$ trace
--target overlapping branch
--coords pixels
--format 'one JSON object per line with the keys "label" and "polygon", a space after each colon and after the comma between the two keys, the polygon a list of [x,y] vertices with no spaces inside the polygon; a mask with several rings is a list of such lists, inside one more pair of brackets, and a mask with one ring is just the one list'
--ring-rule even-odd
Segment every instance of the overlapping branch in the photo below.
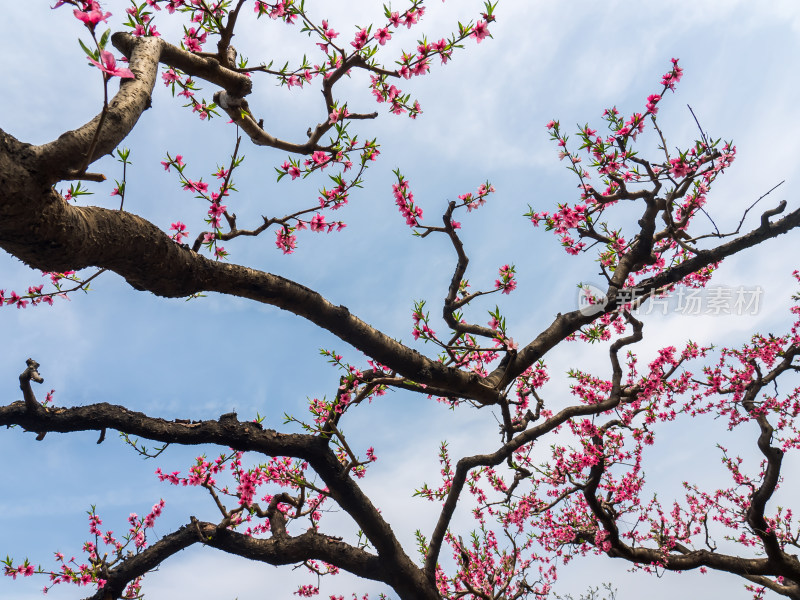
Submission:
{"label": "overlapping branch", "polygon": [[[637,283],[634,289],[637,297],[645,297],[666,287],[679,282],[687,276],[733,255],[790,231],[800,226],[800,209],[794,211],[777,221],[771,222],[768,218],[782,211],[784,206],[765,212],[759,227],[730,241],[712,248],[697,251],[696,255],[655,275]],[[604,314],[614,312],[617,308],[615,301],[619,293],[632,291],[623,285],[628,276],[642,260],[647,259],[647,253],[638,253],[625,265],[620,265],[607,291],[608,302],[605,308],[593,314],[589,314],[576,310],[558,315],[548,327],[526,346],[520,350],[516,356],[502,372],[501,385],[508,384],[565,338]],[[652,248],[652,232],[646,232],[642,232],[650,236],[650,244],[642,244],[642,248]]]}
{"label": "overlapping branch", "polygon": [[[109,572],[108,580],[114,593],[176,552],[198,541],[225,551],[272,564],[290,564],[309,559],[321,559],[359,575],[390,584],[405,599],[436,598],[434,585],[425,578],[401,547],[388,524],[355,482],[345,472],[324,437],[304,434],[282,434],[253,422],[240,422],[234,418],[193,422],[181,420],[173,421],[150,417],[123,407],[104,403],[68,408],[50,408],[41,406],[31,391],[25,394],[26,401],[0,407],[0,425],[18,425],[35,432],[66,432],[113,429],[150,440],[184,445],[215,444],[241,451],[257,452],[267,456],[291,456],[307,461],[324,481],[332,498],[353,518],[377,552],[378,556],[314,531],[292,538],[280,529],[268,540],[255,539],[208,523],[197,523],[180,529],[133,558],[127,559]],[[24,392],[34,374],[39,378],[36,361],[31,361],[20,379]]]}

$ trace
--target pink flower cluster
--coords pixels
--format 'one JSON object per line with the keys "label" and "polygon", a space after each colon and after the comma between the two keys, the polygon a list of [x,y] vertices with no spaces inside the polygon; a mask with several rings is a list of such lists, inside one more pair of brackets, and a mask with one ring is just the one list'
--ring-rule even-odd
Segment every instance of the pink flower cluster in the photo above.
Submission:
{"label": "pink flower cluster", "polygon": [[[159,37],[160,35],[152,21],[151,13],[144,10],[144,5],[138,6],[134,5],[125,10],[128,16],[127,25],[133,28],[133,35],[138,37],[147,36]],[[157,0],[148,0],[147,5],[154,7],[157,12],[161,10],[156,1]],[[173,7],[171,12],[175,12]]]}
{"label": "pink flower cluster", "polygon": [[170,236],[175,242],[180,244],[184,238],[187,238],[189,234],[188,234],[186,225],[180,221],[171,223],[170,231],[174,231],[174,233]]}
{"label": "pink flower cluster", "polygon": [[[93,507],[89,513],[89,531],[95,541],[86,541],[82,548],[88,559],[88,563],[79,563],[75,556],[68,559],[60,552],[55,553],[56,562],[60,564],[58,570],[46,570],[31,564],[26,559],[22,565],[14,567],[12,559],[8,556],[5,561],[5,575],[15,579],[17,575],[30,576],[34,574],[41,574],[49,576],[50,584],[43,589],[46,594],[56,584],[67,583],[82,586],[93,584],[99,589],[103,588],[107,581],[101,576],[108,571],[109,563],[113,563],[123,556],[123,551],[132,542],[138,551],[146,547],[146,538],[145,529],[152,528],[163,510],[165,504],[162,498],[142,520],[133,512],[128,519],[130,525],[124,544],[118,541],[111,530],[101,531],[102,520]],[[98,547],[100,543],[106,545],[111,552],[101,552]],[[130,585],[138,585],[140,577]]]}
{"label": "pink flower cluster", "polygon": [[414,104],[410,104],[410,94],[403,94],[402,90],[393,85],[388,84],[385,76],[373,75],[371,78],[371,85],[372,93],[378,103],[388,102],[390,106],[389,110],[394,114],[401,114],[408,112],[410,117],[414,118],[422,112],[418,101],[414,101]]}
{"label": "pink flower cluster", "polygon": [[97,24],[101,22],[106,22],[111,15],[109,12],[103,13],[99,3],[95,0],[81,0],[77,1],[65,0],[60,0],[53,6],[53,10],[64,4],[71,4],[77,7],[73,11],[74,16],[81,21],[93,32]]}
{"label": "pink flower cluster", "polygon": [[182,78],[182,74],[174,69],[168,68],[162,74],[162,78],[165,85],[171,88],[172,96],[176,95],[176,88],[179,89],[177,95],[185,97],[189,102],[183,107],[192,107],[192,112],[196,112],[201,120],[209,119],[213,115],[218,115],[217,110],[204,99],[198,101],[195,97],[195,94],[198,90],[193,79],[189,76]]}
{"label": "pink flower cluster", "polygon": [[436,339],[436,333],[429,327],[428,323],[429,315],[423,312],[424,302],[417,303],[413,312],[412,313],[412,317],[414,324],[412,335],[415,340],[418,340],[421,336],[423,340],[432,339]]}
{"label": "pink flower cluster", "polygon": [[[43,291],[44,285],[32,286],[28,287],[27,294],[21,295],[14,291],[10,291],[8,297],[5,290],[0,289],[0,307],[12,305],[20,309],[26,308],[29,304],[35,306],[43,302],[44,303],[52,306],[54,297],[68,298],[67,293],[74,290],[62,291],[62,282],[65,280],[81,283],[75,271],[67,271],[62,273],[50,272],[42,272],[42,277],[49,277],[55,290],[48,292]],[[79,289],[80,285],[75,288]]]}
{"label": "pink flower cluster", "polygon": [[514,266],[504,265],[499,270],[500,278],[495,281],[495,288],[499,290],[504,294],[508,294],[516,288],[517,283],[515,277],[515,270]]}
{"label": "pink flower cluster", "polygon": [[294,23],[297,18],[299,13],[291,1],[280,0],[279,2],[271,3],[261,0],[257,0],[254,7],[254,11],[260,16],[265,15],[274,20],[280,19],[289,24]]}
{"label": "pink flower cluster", "polygon": [[[233,495],[238,498],[238,508],[229,514],[234,518],[234,525],[253,521],[253,514],[243,510],[254,505],[259,488],[268,485],[276,485],[282,488],[297,490],[305,486],[305,473],[309,467],[308,463],[294,460],[290,457],[272,457],[268,463],[245,469],[242,463],[243,456],[242,452],[233,452],[228,455],[221,455],[211,463],[202,456],[197,457],[195,463],[190,469],[188,477],[181,477],[179,470],[169,474],[162,473],[159,468],[156,472],[159,479],[177,485],[202,487],[215,494]],[[327,496],[324,490],[313,495],[308,495],[302,508],[279,503],[278,508],[288,520],[306,516],[316,523],[321,517],[320,509]],[[220,487],[214,476],[225,471],[227,466],[232,477],[235,487],[226,486]],[[269,530],[268,521],[247,527],[246,536]],[[259,499],[268,505],[275,495],[267,493]]]}
{"label": "pink flower cluster", "polygon": [[398,182],[392,185],[392,189],[396,204],[401,214],[405,218],[407,226],[415,227],[420,225],[419,219],[423,217],[423,212],[422,208],[414,204],[413,195],[409,188],[409,182],[396,170]]}
{"label": "pink flower cluster", "polygon": [[[546,123],[552,140],[557,141],[559,159],[569,159],[568,167],[580,180],[581,204],[560,204],[556,213],[531,211],[526,214],[536,226],[543,224],[561,238],[562,245],[568,253],[575,255],[587,249],[587,244],[580,239],[587,237],[602,244],[597,260],[610,271],[616,268],[622,255],[629,249],[622,231],[611,227],[602,218],[606,210],[620,200],[640,197],[644,192],[632,187],[648,182],[660,186],[665,179],[680,186],[681,179],[693,184],[683,202],[677,202],[671,219],[677,229],[685,231],[693,217],[705,202],[705,195],[714,179],[732,162],[736,148],[727,142],[720,150],[716,144],[698,140],[694,146],[661,164],[652,164],[643,160],[629,147],[644,128],[646,115],[654,120],[664,93],[675,86],[683,74],[676,58],[672,60],[672,68],[662,79],[662,91],[647,97],[645,114],[635,112],[626,120],[615,107],[602,113],[612,133],[604,138],[587,125],[579,131],[580,150],[585,150],[591,162],[588,168],[583,166],[583,157],[567,150],[567,139],[556,120]],[[666,266],[686,259],[685,249],[672,237],[668,237],[654,247],[655,261],[644,266],[625,283],[633,287],[637,278],[660,272]],[[688,276],[683,283],[690,285],[704,285],[715,267],[711,266]],[[603,193],[589,184],[590,168],[598,173],[606,187]]]}
{"label": "pink flower cluster", "polygon": [[662,81],[663,86],[673,91],[675,90],[675,85],[681,80],[683,73],[683,69],[678,66],[678,59],[672,57],[671,61],[673,65],[673,68],[663,76]]}
{"label": "pink flower cluster", "polygon": [[[210,225],[212,230],[202,235],[202,244],[214,255],[217,260],[227,257],[229,253],[217,242],[224,236],[221,229],[223,216],[230,221],[226,205],[221,204],[222,199],[229,195],[229,190],[233,189],[231,178],[232,169],[238,165],[234,156],[232,168],[218,167],[213,176],[221,181],[218,191],[209,193],[209,184],[201,180],[193,180],[184,175],[185,164],[182,155],[176,155],[173,159],[168,153],[167,160],[161,162],[167,172],[172,166],[177,169],[183,190],[197,192],[196,198],[208,201],[209,205],[205,222]],[[174,232],[171,237],[180,244],[188,235],[187,226],[179,221],[172,224],[170,230]]]}
{"label": "pink flower cluster", "polygon": [[276,231],[276,247],[284,252],[284,254],[291,254],[296,249],[296,236],[292,233],[295,229],[287,225]]}
{"label": "pink flower cluster", "polygon": [[484,205],[489,194],[494,193],[496,189],[488,182],[479,186],[476,193],[468,193],[457,196],[462,202],[462,206],[466,206],[468,213]]}

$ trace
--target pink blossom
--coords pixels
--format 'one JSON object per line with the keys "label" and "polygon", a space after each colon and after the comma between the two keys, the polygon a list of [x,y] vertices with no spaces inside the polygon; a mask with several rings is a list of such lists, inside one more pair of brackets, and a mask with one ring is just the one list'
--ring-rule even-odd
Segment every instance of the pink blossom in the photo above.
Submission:
{"label": "pink blossom", "polygon": [[222,205],[222,206],[217,203],[212,203],[209,209],[208,213],[210,216],[218,218],[224,214],[226,210],[227,206]]}
{"label": "pink blossom", "polygon": [[173,69],[169,69],[161,75],[164,81],[165,85],[169,85],[174,82],[180,81],[180,78],[177,74]]}
{"label": "pink blossom", "polygon": [[683,159],[677,158],[679,159],[670,159],[670,167],[669,171],[674,177],[681,178],[685,177],[690,174],[693,170]]}
{"label": "pink blossom", "polygon": [[171,224],[170,230],[176,232],[170,237],[178,243],[181,243],[182,239],[188,236],[186,225],[179,221],[178,221]]}
{"label": "pink blossom", "polygon": [[515,268],[507,264],[499,268],[500,277],[501,278],[495,281],[495,288],[501,290],[501,294],[508,294],[516,288],[517,283],[514,278],[515,274]]}
{"label": "pink blossom", "polygon": [[340,120],[349,116],[350,114],[346,107],[340,109],[336,109],[331,112],[329,116],[329,123],[333,124]]}
{"label": "pink blossom", "polygon": [[374,39],[377,40],[380,45],[385,45],[388,40],[390,40],[392,36],[388,29],[389,28],[381,28],[377,29],[374,35]]}
{"label": "pink blossom", "polygon": [[412,9],[407,12],[404,17],[403,22],[406,26],[406,27],[410,29],[412,25],[416,24],[423,11],[422,9],[414,10]]}
{"label": "pink blossom", "polygon": [[169,0],[167,6],[167,10],[170,14],[174,14],[176,9],[184,5],[184,0]]}
{"label": "pink blossom", "polygon": [[315,151],[312,155],[312,160],[318,165],[323,165],[327,163],[330,157],[326,153],[322,151]]}
{"label": "pink blossom", "polygon": [[[95,26],[101,21],[106,22],[111,13],[107,13],[103,14],[98,2],[96,1],[92,1],[90,10],[85,12],[75,9],[73,12],[76,18],[77,18],[86,24],[90,29],[94,30]],[[60,5],[56,5],[55,8]]]}
{"label": "pink blossom", "polygon": [[679,82],[682,77],[683,69],[678,66],[678,59],[672,58],[671,60],[673,67],[671,71],[664,75],[662,79],[662,84],[666,87],[674,91],[675,87],[675,84]]}
{"label": "pink blossom", "polygon": [[491,35],[488,30],[488,24],[482,20],[478,20],[473,29],[473,31],[470,37],[476,39],[477,43],[479,43],[488,36],[491,37]]}
{"label": "pink blossom", "polygon": [[312,585],[308,584],[300,587],[294,594],[303,597],[311,597],[319,594],[319,589]]}
{"label": "pink blossom", "polygon": [[95,60],[89,57],[87,57],[90,62],[99,68],[109,77],[118,76],[121,78],[135,78],[134,74],[129,69],[121,67],[119,68],[116,67],[116,61],[112,53],[104,50],[100,52],[100,56],[102,63]]}
{"label": "pink blossom", "polygon": [[312,231],[317,232],[323,231],[325,229],[326,225],[324,216],[317,212],[312,218],[310,222],[310,227]]}
{"label": "pink blossom", "polygon": [[354,40],[351,44],[354,48],[359,49],[363,48],[369,40],[369,35],[366,29],[362,29],[358,31]]}
{"label": "pink blossom", "polygon": [[10,298],[5,301],[10,305],[15,303],[18,309],[26,308],[29,302],[29,301],[19,296],[16,292],[12,291]]}
{"label": "pink blossom", "polygon": [[329,27],[327,20],[323,20],[322,23],[323,34],[327,39],[331,40],[339,36],[339,34]]}
{"label": "pink blossom", "polygon": [[284,254],[289,254],[293,252],[296,247],[296,236],[292,234],[290,228],[284,227],[276,232],[276,246],[283,251]]}
{"label": "pink blossom", "polygon": [[656,105],[661,99],[661,96],[657,94],[653,94],[647,97],[648,101],[646,107],[649,113],[655,114],[659,111]]}
{"label": "pink blossom", "polygon": [[186,49],[192,52],[198,52],[202,51],[202,44],[206,43],[207,32],[203,31],[199,36],[196,29],[193,27],[188,29],[184,37],[183,42]]}

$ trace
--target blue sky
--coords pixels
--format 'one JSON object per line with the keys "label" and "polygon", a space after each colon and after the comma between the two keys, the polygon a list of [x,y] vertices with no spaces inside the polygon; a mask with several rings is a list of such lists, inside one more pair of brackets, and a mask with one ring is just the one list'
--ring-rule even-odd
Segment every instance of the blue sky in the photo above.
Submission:
{"label": "blue sky", "polygon": [[[686,71],[677,91],[664,99],[659,117],[673,147],[693,139],[696,129],[688,103],[711,136],[734,140],[739,151],[733,167],[714,185],[710,208],[720,229],[735,227],[744,208],[781,180],[787,181],[765,201],[768,208],[783,199],[795,207],[800,170],[795,154],[800,86],[793,70],[800,56],[800,7],[794,1],[530,2],[500,1],[492,40],[469,42],[447,67],[402,84],[420,100],[425,114],[415,121],[384,114],[357,129],[380,140],[382,154],[340,215],[349,227],[335,235],[301,234],[297,253],[285,257],[274,248],[273,235],[226,245],[233,261],[287,276],[318,291],[389,334],[410,343],[412,302],[425,298],[436,316],[454,265],[453,250],[439,238],[414,239],[395,208],[390,187],[395,166],[406,175],[427,218],[437,223],[446,202],[490,179],[497,191],[485,208],[461,219],[473,286],[490,287],[501,264],[516,263],[519,286],[501,305],[513,337],[524,344],[559,312],[575,308],[577,282],[596,280],[592,256],[569,258],[551,234],[535,229],[522,215],[530,204],[540,211],[575,199],[575,180],[559,161],[543,124],[555,117],[570,131],[573,123],[599,124],[603,108],[616,104],[624,114],[641,110],[675,56]],[[356,362],[360,353],[291,314],[243,300],[216,296],[186,302],[135,292],[113,273],[98,278],[91,293],[45,307],[0,310],[0,389],[5,403],[20,398],[16,380],[28,355],[42,363],[43,392],[56,387],[56,403],[70,405],[107,401],[163,417],[213,418],[234,409],[242,416],[265,415],[267,425],[281,429],[284,413],[302,414],[307,398],[334,394],[338,375],[319,355],[318,348],[334,348]],[[94,503],[108,526],[121,531],[130,512],[144,513],[162,496],[168,503],[155,531],[166,533],[192,516],[213,519],[212,502],[196,490],[176,489],[156,481],[153,469],[185,470],[199,449],[174,449],[156,463],[141,461],[112,435],[99,447],[94,433],[47,437],[41,444],[18,429],[0,435],[6,477],[0,499],[0,553],[47,564],[54,550],[77,555],[88,531],[85,511]],[[100,109],[102,99],[98,73],[88,68],[75,38],[85,35],[67,7],[54,11],[17,3],[4,8],[2,128],[22,140],[41,144],[86,121]],[[497,428],[490,412],[452,411],[418,396],[394,393],[348,417],[344,425],[357,447],[374,445],[379,459],[364,482],[410,549],[415,528],[430,531],[436,511],[410,494],[424,481],[436,482],[438,442],[449,440],[453,456],[492,450]],[[151,109],[123,145],[132,149],[126,207],[166,229],[179,218],[196,234],[205,212],[160,165],[166,153],[183,154],[195,179],[226,163],[234,143],[232,127],[221,118],[202,123],[158,84]],[[786,328],[797,237],[789,235],[724,264],[714,279],[716,285],[763,287],[760,313],[751,317],[667,317],[648,320],[640,350],[644,358],[663,345],[694,341],[737,344],[755,331]],[[297,573],[226,557],[212,550],[193,549],[173,558],[146,580],[149,597],[288,598],[300,580]],[[627,564],[594,557],[562,569],[559,591],[576,593],[612,577],[622,600],[647,594],[654,600],[676,595],[748,597],[738,579],[723,575],[668,575],[661,579],[626,572]],[[693,474],[711,483],[724,477],[713,443],[725,429],[710,421],[666,431],[647,471],[660,493],[679,492],[679,482]],[[275,183],[273,167],[286,156],[242,141],[246,160],[236,180],[239,193],[228,202],[243,219],[312,201],[321,180]],[[249,101],[274,134],[295,140],[321,118],[317,89],[289,92],[263,80]],[[233,43],[254,61],[289,58],[313,50],[305,36],[282,25],[248,18]],[[555,406],[567,401],[566,369],[572,365],[605,373],[606,347],[575,346],[552,353],[548,394]],[[306,5],[345,36],[381,15],[377,1],[329,1]],[[437,39],[480,11],[481,2],[431,3],[415,34]],[[21,290],[40,277],[9,256],[0,256],[0,288]],[[366,78],[356,75],[339,90],[353,110],[373,111]],[[96,165],[112,182],[93,186],[87,203],[114,207],[110,193],[120,165],[107,158]],[[381,591],[381,587],[341,576],[324,582],[323,594]],[[0,598],[39,598],[42,582],[2,580]],[[157,27],[172,42],[179,23],[160,15]],[[117,30],[126,2],[105,2]],[[749,458],[752,440],[725,438]],[[388,61],[414,41],[408,37],[384,54]],[[55,588],[54,597],[81,597],[83,590]],[[340,517],[331,514],[331,530],[350,531]],[[476,322],[497,299],[473,307]],[[784,469],[797,472],[797,458],[789,456]]]}

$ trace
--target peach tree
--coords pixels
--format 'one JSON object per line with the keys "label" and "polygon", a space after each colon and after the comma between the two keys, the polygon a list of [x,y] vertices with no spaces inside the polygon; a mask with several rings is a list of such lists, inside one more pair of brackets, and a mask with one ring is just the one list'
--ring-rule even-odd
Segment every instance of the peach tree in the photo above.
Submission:
{"label": "peach tree", "polygon": [[[415,45],[388,57],[392,38],[424,27],[425,0],[385,6],[382,21],[337,31],[324,16],[325,7],[299,1],[146,0],[126,7],[123,31],[106,28],[111,14],[95,0],[60,0],[52,7],[86,27],[79,44],[102,87],[102,97],[84,92],[100,109],[91,121],[44,144],[32,145],[0,130],[0,248],[44,274],[46,283],[0,293],[3,311],[59,302],[88,286],[105,272],[117,273],[133,290],[170,298],[195,298],[213,292],[277,307],[324,329],[365,356],[358,364],[331,348],[321,352],[341,376],[327,397],[310,399],[307,413],[288,415],[279,430],[258,415],[223,414],[217,419],[167,419],[108,402],[66,408],[33,391],[48,366],[19,355],[21,400],[0,407],[0,424],[32,431],[43,445],[56,433],[98,430],[100,444],[112,429],[144,457],[160,454],[143,443],[217,447],[180,471],[155,470],[163,484],[201,488],[219,514],[212,522],[187,516],[182,526],[160,536],[153,531],[166,502],[159,498],[145,516],[131,515],[124,531],[108,530],[94,505],[80,559],[57,552],[52,563],[6,556],[6,577],[43,576],[46,590],[59,583],[90,587],[93,600],[142,597],[143,577],[189,546],[198,545],[272,565],[300,565],[309,577],[294,593],[302,597],[319,595],[322,577],[344,571],[382,584],[405,600],[545,598],[551,592],[558,566],[582,555],[605,554],[648,572],[714,570],[740,577],[757,598],[768,591],[800,599],[799,526],[790,509],[774,506],[784,457],[800,445],[798,388],[777,388],[800,368],[800,295],[793,298],[782,333],[757,334],[739,347],[665,346],[645,365],[635,351],[646,334],[639,308],[684,290],[703,290],[722,261],[800,226],[800,210],[786,212],[786,202],[742,213],[738,229],[723,232],[714,224],[711,189],[737,155],[734,143],[711,137],[701,128],[692,144],[673,148],[657,117],[662,104],[670,101],[684,72],[676,58],[632,114],[608,107],[598,124],[569,129],[555,119],[545,125],[560,158],[577,181],[576,197],[552,206],[528,207],[532,235],[547,229],[557,237],[552,258],[591,255],[603,286],[583,287],[580,308],[565,307],[536,336],[515,339],[502,310],[506,295],[514,294],[518,280],[515,264],[502,264],[475,289],[466,277],[470,261],[464,235],[476,210],[490,211],[496,191],[490,181],[459,193],[433,219],[415,199],[413,182],[398,168],[388,197],[415,237],[444,239],[455,258],[445,297],[432,317],[424,300],[410,306],[410,345],[395,339],[322,294],[286,277],[237,263],[233,245],[265,235],[279,256],[301,253],[304,236],[329,233],[331,246],[346,223],[341,209],[357,198],[381,152],[378,140],[360,133],[383,111],[414,119],[424,110],[403,84],[457,58],[463,48],[490,38],[496,5],[457,20],[450,34],[435,40],[420,32]],[[348,417],[387,393],[415,395],[498,421],[497,438],[476,444],[476,453],[453,458],[446,442],[440,448],[441,479],[420,484],[415,494],[436,506],[438,517],[430,531],[417,531],[415,548],[403,544],[361,483],[381,466],[371,445],[357,446],[347,434]],[[231,154],[212,172],[200,173],[179,149],[155,158],[201,209],[200,231],[176,219],[165,232],[125,203],[132,152],[121,145],[151,104],[155,86],[163,86],[205,127],[228,127],[234,135]],[[748,434],[762,461],[756,472],[743,468],[739,452],[720,449],[731,483],[718,489],[687,480],[683,497],[664,502],[645,488],[645,468],[663,428],[709,414]],[[237,216],[236,173],[251,160],[273,161],[277,181],[321,180],[318,194],[285,213]],[[275,115],[262,115],[247,101],[268,84],[321,91],[311,127],[286,141],[270,131]],[[266,34],[281,26],[313,41],[315,51],[282,64],[233,42],[237,24],[255,19]],[[598,344],[607,362],[602,372],[579,368],[556,374],[546,364],[553,348],[571,344]],[[120,202],[111,209],[86,204],[86,195],[107,176],[91,167],[109,153],[121,166],[110,195]],[[376,106],[367,108],[341,91],[351,79],[367,86]],[[358,533],[354,537],[329,524],[332,509],[345,513]],[[157,30],[161,22],[179,22],[183,33],[170,41]],[[470,530],[454,520],[457,509],[467,506],[475,520]],[[558,399],[543,391],[546,382],[563,386]],[[254,160],[255,147],[272,149]]]}

